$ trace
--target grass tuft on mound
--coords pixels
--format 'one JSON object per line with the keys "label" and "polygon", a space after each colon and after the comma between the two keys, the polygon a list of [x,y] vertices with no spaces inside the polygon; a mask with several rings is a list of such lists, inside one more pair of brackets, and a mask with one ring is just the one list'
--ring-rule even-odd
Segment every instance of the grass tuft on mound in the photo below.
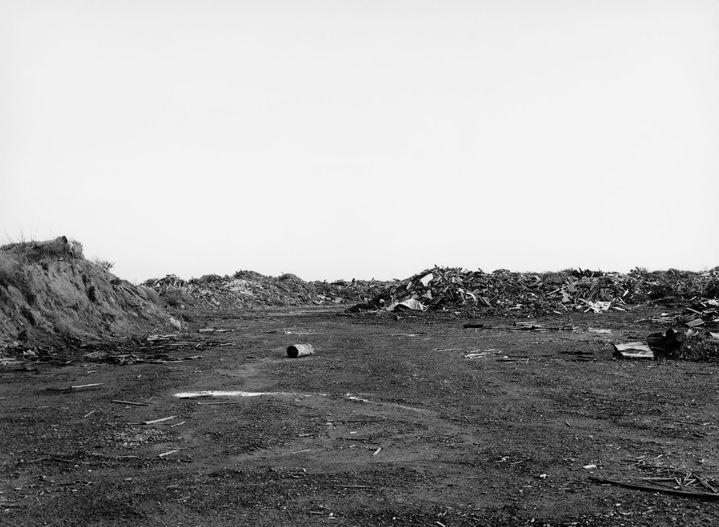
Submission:
{"label": "grass tuft on mound", "polygon": [[28,262],[40,262],[50,260],[75,259],[83,259],[83,251],[82,244],[74,240],[70,240],[65,236],[61,236],[53,240],[45,241],[24,241],[8,244],[0,247],[0,254],[4,252],[12,255],[19,260],[24,260]]}

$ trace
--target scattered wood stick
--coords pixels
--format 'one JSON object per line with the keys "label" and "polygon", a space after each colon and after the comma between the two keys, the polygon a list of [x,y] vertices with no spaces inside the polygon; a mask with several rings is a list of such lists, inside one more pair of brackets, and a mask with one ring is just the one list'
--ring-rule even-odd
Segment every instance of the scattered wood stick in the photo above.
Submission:
{"label": "scattered wood stick", "polygon": [[377,448],[372,455],[375,456],[381,452],[382,448],[381,446]]}
{"label": "scattered wood stick", "polygon": [[170,428],[177,427],[186,423],[186,421],[182,421],[182,422],[171,425]]}
{"label": "scattered wood stick", "polygon": [[45,461],[56,461],[70,464],[74,464],[76,462],[75,461],[62,458],[53,456],[46,456],[48,457],[44,457],[32,460],[27,461],[27,463],[35,463]]}
{"label": "scattered wood stick", "polygon": [[717,493],[717,490],[707,482],[698,476],[696,476],[697,479],[700,484],[709,490],[714,493]]}
{"label": "scattered wood stick", "polygon": [[148,406],[148,403],[137,402],[122,400],[112,400],[113,403],[130,405],[139,406]]}
{"label": "scattered wood stick", "polygon": [[159,456],[157,457],[163,458],[179,451],[181,449],[174,449],[167,452],[159,454]]}
{"label": "scattered wood stick", "polygon": [[90,384],[78,385],[70,386],[70,389],[79,389],[93,387],[99,386],[105,384],[103,383],[92,383]]}
{"label": "scattered wood stick", "polygon": [[97,457],[107,459],[117,460],[130,459],[139,459],[139,456],[135,455],[118,455],[120,456],[109,455],[98,453],[88,453],[89,456],[93,457]]}
{"label": "scattered wood stick", "polygon": [[93,410],[89,412],[83,416],[83,418],[87,418],[88,417],[97,411],[95,410]]}
{"label": "scattered wood stick", "polygon": [[719,501],[719,494],[713,494],[701,492],[695,492],[672,489],[632,483],[627,483],[619,481],[590,476],[589,479],[596,483],[605,484],[609,484],[626,488],[652,492],[657,492],[681,496],[706,500],[711,501]]}
{"label": "scattered wood stick", "polygon": [[174,419],[178,416],[170,416],[168,417],[162,418],[146,421],[141,422],[140,424],[144,425],[148,425],[162,422]]}

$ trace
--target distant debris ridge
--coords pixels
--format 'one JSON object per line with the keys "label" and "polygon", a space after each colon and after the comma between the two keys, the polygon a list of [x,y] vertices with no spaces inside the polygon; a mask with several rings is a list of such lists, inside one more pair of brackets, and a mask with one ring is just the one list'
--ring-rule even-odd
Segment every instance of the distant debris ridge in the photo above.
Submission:
{"label": "distant debris ridge", "polygon": [[285,273],[278,277],[266,276],[253,271],[241,270],[231,276],[207,275],[186,281],[171,274],[163,278],[146,280],[143,285],[156,291],[170,307],[193,307],[197,309],[214,309],[249,308],[279,306],[301,306],[343,304],[368,301],[379,292],[386,283],[373,280],[340,280],[332,282],[318,281],[305,281],[293,274]]}
{"label": "distant debris ridge", "polygon": [[715,299],[719,297],[719,267],[700,273],[674,270],[649,272],[642,269],[635,269],[626,274],[620,273],[572,269],[559,272],[533,273],[522,273],[499,270],[489,273],[444,267],[433,267],[403,280],[389,283],[368,302],[354,306],[351,311],[372,310],[395,310],[432,311],[455,310],[471,313],[529,315],[533,316],[552,313],[564,314],[569,311],[602,312],[610,310],[625,311],[625,306],[650,302],[671,305],[696,301],[704,298]]}

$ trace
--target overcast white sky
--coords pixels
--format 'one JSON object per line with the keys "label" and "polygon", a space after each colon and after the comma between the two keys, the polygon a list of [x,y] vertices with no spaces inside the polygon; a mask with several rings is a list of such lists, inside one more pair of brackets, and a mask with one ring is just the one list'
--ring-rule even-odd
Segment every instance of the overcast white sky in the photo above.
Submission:
{"label": "overcast white sky", "polygon": [[543,271],[577,266],[625,271],[633,267],[703,269],[719,265],[719,2],[696,0],[353,1],[88,0],[84,1],[0,0],[0,239],[45,238],[65,234],[84,243],[86,255],[115,261],[115,273],[134,282],[171,273],[185,277],[252,269],[269,275],[290,271],[306,279],[405,277],[435,264],[471,268]]}

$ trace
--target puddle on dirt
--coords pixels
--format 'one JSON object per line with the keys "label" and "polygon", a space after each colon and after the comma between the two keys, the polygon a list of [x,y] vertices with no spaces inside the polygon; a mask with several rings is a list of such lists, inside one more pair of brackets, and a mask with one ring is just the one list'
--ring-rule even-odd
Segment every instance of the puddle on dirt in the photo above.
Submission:
{"label": "puddle on dirt", "polygon": [[271,396],[285,396],[300,397],[323,396],[328,395],[323,393],[307,394],[288,392],[259,392],[237,391],[227,391],[205,390],[207,391],[187,392],[174,393],[174,397],[182,399],[187,399],[207,397],[248,397]]}
{"label": "puddle on dirt", "polygon": [[295,395],[285,392],[258,392],[236,391],[222,391],[206,390],[208,391],[188,392],[182,392],[174,394],[175,397],[183,399],[189,398],[212,397],[247,397],[270,396]]}

